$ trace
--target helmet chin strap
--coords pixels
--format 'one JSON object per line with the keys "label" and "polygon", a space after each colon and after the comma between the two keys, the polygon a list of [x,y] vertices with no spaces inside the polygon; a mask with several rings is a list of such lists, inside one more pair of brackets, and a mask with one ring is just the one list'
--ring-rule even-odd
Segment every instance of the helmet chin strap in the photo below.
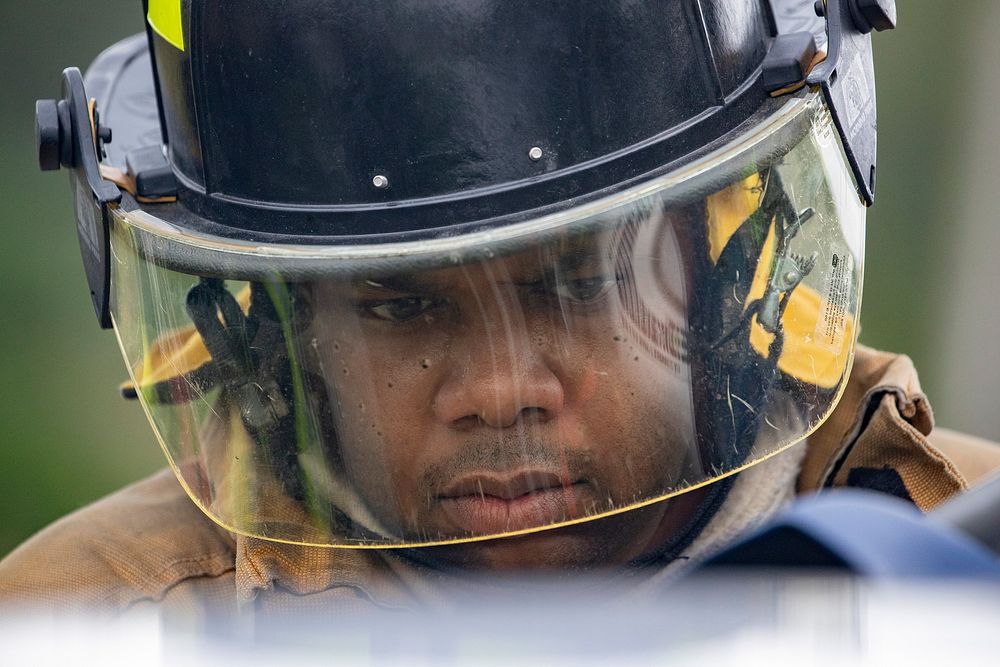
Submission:
{"label": "helmet chin strap", "polygon": [[272,428],[289,413],[289,406],[273,374],[264,372],[260,351],[269,347],[255,340],[261,332],[259,310],[261,298],[252,299],[250,314],[246,316],[221,279],[203,278],[187,294],[186,309],[212,358],[218,377],[232,399],[238,404],[241,419],[250,433],[255,435]]}

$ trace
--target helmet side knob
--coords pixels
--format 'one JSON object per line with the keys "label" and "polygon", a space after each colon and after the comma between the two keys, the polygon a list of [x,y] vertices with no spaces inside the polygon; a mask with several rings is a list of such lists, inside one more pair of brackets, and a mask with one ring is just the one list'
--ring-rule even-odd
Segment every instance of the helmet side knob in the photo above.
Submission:
{"label": "helmet side knob", "polygon": [[35,129],[39,166],[42,171],[48,171],[59,170],[61,166],[71,166],[72,154],[71,128],[68,116],[68,110],[64,103],[50,99],[36,100]]}

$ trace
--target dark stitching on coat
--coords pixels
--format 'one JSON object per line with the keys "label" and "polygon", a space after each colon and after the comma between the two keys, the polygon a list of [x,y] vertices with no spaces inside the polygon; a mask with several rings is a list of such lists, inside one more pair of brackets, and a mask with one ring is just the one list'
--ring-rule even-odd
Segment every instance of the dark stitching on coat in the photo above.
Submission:
{"label": "dark stitching on coat", "polygon": [[871,393],[860,422],[856,422],[857,427],[852,426],[854,437],[842,450],[831,467],[827,477],[822,482],[821,488],[830,488],[853,449],[855,445],[867,428],[872,418],[879,408],[884,397],[894,392],[890,391]]}
{"label": "dark stitching on coat", "polygon": [[[191,579],[206,578],[217,578],[235,570],[235,561],[231,564],[219,571],[181,573],[154,593],[146,593],[141,597],[132,600],[121,608],[126,610],[137,603],[147,600],[154,601],[161,601],[168,591],[183,582]],[[156,579],[167,573],[174,571],[179,566],[184,565],[208,563],[222,559],[227,560],[231,554],[211,554],[203,556],[186,558],[174,560],[171,564],[156,571],[154,575],[147,579]],[[120,592],[121,588],[101,598],[101,602],[108,602]],[[135,590],[132,586],[127,590]]]}
{"label": "dark stitching on coat", "polygon": [[856,488],[866,489],[891,495],[916,505],[897,469],[886,466],[879,468],[863,467],[852,468],[848,474],[846,486]]}

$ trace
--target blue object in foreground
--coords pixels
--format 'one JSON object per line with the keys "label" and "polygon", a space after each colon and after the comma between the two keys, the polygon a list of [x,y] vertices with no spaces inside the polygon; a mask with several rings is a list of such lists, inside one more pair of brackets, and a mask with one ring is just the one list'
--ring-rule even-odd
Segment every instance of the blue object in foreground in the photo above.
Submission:
{"label": "blue object in foreground", "polygon": [[775,519],[707,562],[700,570],[746,566],[785,568],[793,567],[834,569],[869,577],[971,577],[1000,581],[1000,562],[991,551],[953,527],[924,515],[911,504],[885,494],[847,489],[824,492],[798,501]]}

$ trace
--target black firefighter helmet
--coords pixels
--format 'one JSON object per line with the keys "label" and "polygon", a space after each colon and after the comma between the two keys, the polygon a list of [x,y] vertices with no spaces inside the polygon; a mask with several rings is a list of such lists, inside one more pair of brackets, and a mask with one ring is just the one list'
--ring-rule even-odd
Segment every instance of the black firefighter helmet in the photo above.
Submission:
{"label": "black firefighter helmet", "polygon": [[869,31],[894,26],[896,9],[888,0],[666,0],[658,2],[283,2],[147,0],[147,32],[111,47],[82,75],[65,70],[62,100],[37,103],[41,168],[69,167],[88,282],[101,324],[115,328],[131,378],[124,392],[140,399],[174,470],[194,501],[213,519],[234,532],[298,544],[378,548],[458,544],[544,532],[554,540],[584,540],[586,554],[643,553],[636,544],[659,535],[672,498],[732,475],[801,441],[828,417],[843,389],[853,355],[861,285],[865,209],[874,189],[875,103]]}

